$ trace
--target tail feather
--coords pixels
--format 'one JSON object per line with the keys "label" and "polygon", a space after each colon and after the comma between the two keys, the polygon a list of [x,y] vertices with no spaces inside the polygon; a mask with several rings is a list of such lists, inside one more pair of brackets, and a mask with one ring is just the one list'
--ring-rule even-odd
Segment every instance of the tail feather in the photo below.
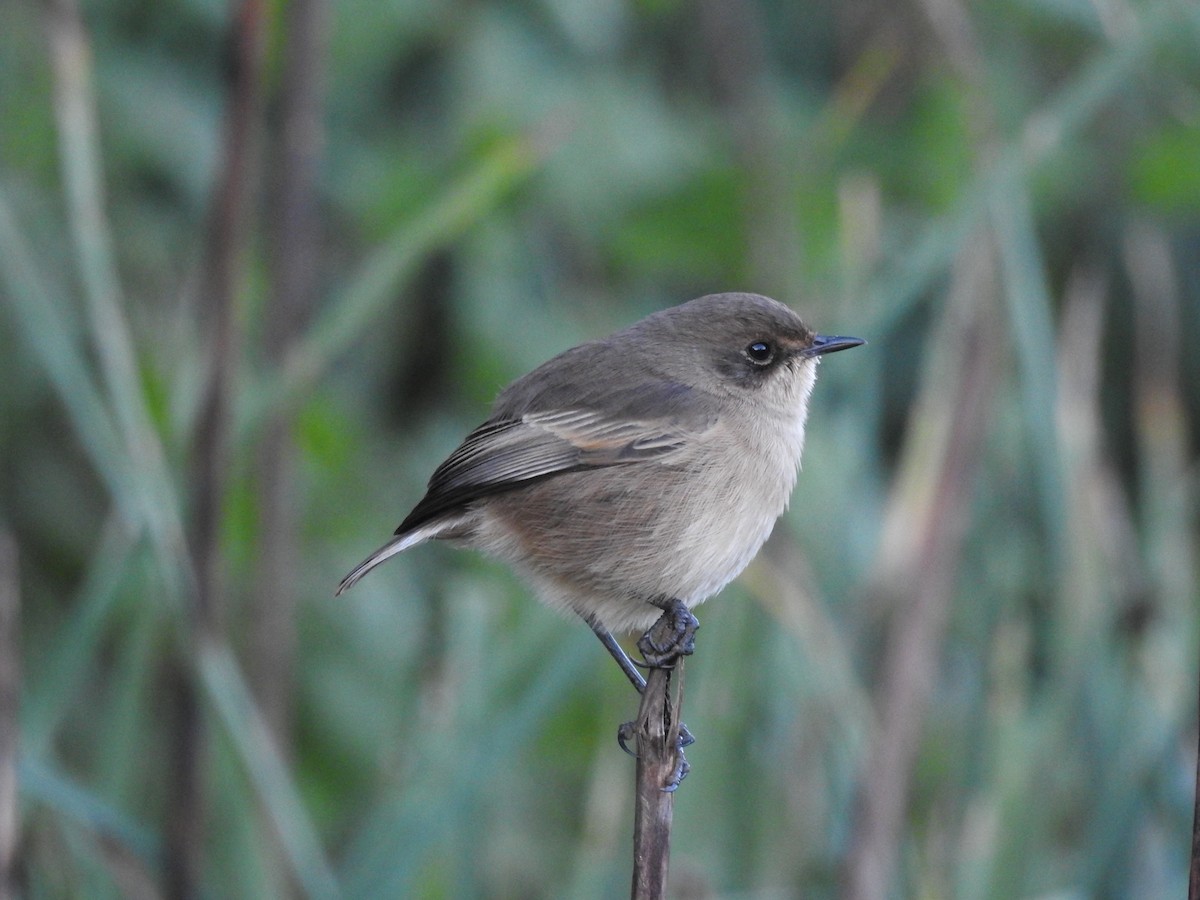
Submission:
{"label": "tail feather", "polygon": [[456,524],[454,520],[443,520],[427,524],[421,528],[398,535],[376,550],[351,570],[341,581],[336,589],[335,596],[339,596],[352,587],[363,577],[374,568],[392,557],[415,545],[434,537]]}

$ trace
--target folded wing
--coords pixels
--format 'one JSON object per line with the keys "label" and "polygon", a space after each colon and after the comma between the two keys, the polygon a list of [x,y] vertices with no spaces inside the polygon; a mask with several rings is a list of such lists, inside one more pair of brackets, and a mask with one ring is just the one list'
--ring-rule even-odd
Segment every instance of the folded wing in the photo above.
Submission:
{"label": "folded wing", "polygon": [[339,583],[337,594],[345,592],[373,568],[409,547],[452,531],[463,523],[469,504],[479,499],[558,475],[617,465],[668,464],[716,423],[709,406],[687,386],[666,381],[652,382],[636,390],[614,394],[603,385],[577,386],[571,393],[593,400],[609,412],[601,413],[594,408],[541,409],[547,398],[543,391],[526,395],[519,380],[498,402],[495,416],[471,433],[431,477],[426,495],[401,524],[392,539],[361,562]]}
{"label": "folded wing", "polygon": [[609,466],[668,461],[701,432],[712,424],[707,421],[657,420],[645,421],[611,418],[590,410],[560,410],[527,413],[518,419],[493,419],[476,429],[432,475],[426,495],[395,532],[399,535],[417,529],[432,519],[462,507],[475,500],[555,475]]}

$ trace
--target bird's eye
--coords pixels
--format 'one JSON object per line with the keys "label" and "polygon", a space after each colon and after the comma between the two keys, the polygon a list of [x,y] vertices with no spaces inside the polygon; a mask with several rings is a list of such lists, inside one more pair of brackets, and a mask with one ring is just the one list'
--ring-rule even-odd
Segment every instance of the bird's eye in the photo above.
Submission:
{"label": "bird's eye", "polygon": [[770,343],[763,341],[755,341],[748,345],[745,350],[746,355],[755,365],[764,366],[770,363],[773,359],[775,355],[775,349]]}

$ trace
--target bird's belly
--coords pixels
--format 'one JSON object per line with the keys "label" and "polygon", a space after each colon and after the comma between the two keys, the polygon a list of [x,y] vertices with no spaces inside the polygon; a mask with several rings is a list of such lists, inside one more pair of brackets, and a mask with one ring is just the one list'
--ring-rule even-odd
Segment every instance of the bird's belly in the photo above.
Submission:
{"label": "bird's belly", "polygon": [[726,466],[610,468],[561,476],[486,502],[473,544],[509,561],[526,573],[546,602],[598,620],[614,630],[649,627],[659,613],[649,602],[674,597],[693,607],[714,594],[740,573],[761,547],[786,504],[795,473],[773,465],[766,471],[752,471],[744,458]]}

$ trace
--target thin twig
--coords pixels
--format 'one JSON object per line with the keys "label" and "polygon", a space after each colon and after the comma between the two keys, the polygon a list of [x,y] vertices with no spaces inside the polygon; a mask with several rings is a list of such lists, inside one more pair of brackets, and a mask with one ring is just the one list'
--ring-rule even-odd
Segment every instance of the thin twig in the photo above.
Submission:
{"label": "thin twig", "polygon": [[[323,105],[329,12],[327,0],[292,0],[284,25],[283,72],[279,90],[280,125],[274,140],[272,169],[278,173],[271,222],[271,273],[273,282],[262,327],[264,354],[272,365],[280,366],[309,318],[316,294],[320,261],[318,198],[319,165],[324,144]],[[251,643],[254,650],[247,663],[255,696],[281,751],[287,756],[290,741],[297,591],[299,505],[297,501],[292,408],[284,406],[269,418],[258,452],[257,473],[260,521],[255,586],[251,609]]]}
{"label": "thin twig", "polygon": [[[677,784],[680,759],[679,739],[683,660],[679,660],[674,669],[654,668],[649,671],[635,727],[638,755],[636,783],[633,874],[631,900],[661,900],[665,895],[669,862],[670,840],[673,817],[673,786]],[[674,673],[679,675],[679,687],[675,697],[671,696],[671,680]]]}
{"label": "thin twig", "polygon": [[[1127,228],[1124,244],[1125,268],[1134,291],[1133,376],[1137,446],[1142,471],[1140,501],[1145,530],[1142,545],[1155,582],[1155,605],[1163,622],[1191,622],[1196,586],[1193,579],[1196,568],[1191,530],[1191,510],[1187,492],[1178,489],[1193,477],[1187,425],[1189,408],[1179,384],[1188,332],[1180,288],[1184,278],[1177,266],[1169,232],[1147,221],[1135,221]],[[1200,822],[1200,787],[1194,816],[1188,898],[1200,900]],[[1200,776],[1200,749],[1196,769]]]}
{"label": "thin twig", "polygon": [[1189,878],[1188,900],[1200,900],[1200,742],[1197,743],[1197,751],[1196,778]]}
{"label": "thin twig", "polygon": [[[243,0],[236,6],[230,32],[236,48],[225,124],[223,166],[218,179],[210,221],[201,312],[208,330],[208,370],[193,447],[191,547],[198,584],[189,624],[204,637],[220,634],[224,591],[220,537],[229,466],[232,400],[238,345],[235,306],[248,238],[248,217],[255,164],[255,142],[260,120],[262,71],[266,8],[264,0]],[[199,895],[202,883],[206,812],[204,799],[207,734],[199,691],[189,664],[177,660],[170,674],[174,706],[173,773],[165,880],[167,896],[187,898]]]}
{"label": "thin twig", "polygon": [[[280,366],[309,318],[316,296],[320,262],[318,175],[325,134],[322,115],[329,13],[327,0],[292,0],[284,23],[283,68],[278,97],[280,125],[273,137],[271,169],[277,173],[270,222],[272,287],[268,297],[262,328],[263,353],[272,366]],[[248,675],[259,709],[283,760],[291,759],[298,589],[300,504],[296,484],[297,450],[294,438],[294,409],[286,405],[273,410],[257,450],[256,471],[259,517],[254,589],[250,602],[250,645],[253,649],[247,660]],[[272,853],[281,858],[284,849],[276,839]]]}
{"label": "thin twig", "polygon": [[0,528],[0,900],[18,896],[16,880],[19,814],[16,762],[18,747],[18,713],[21,673],[18,636],[19,624],[19,588],[17,574],[17,548],[10,533]]}

